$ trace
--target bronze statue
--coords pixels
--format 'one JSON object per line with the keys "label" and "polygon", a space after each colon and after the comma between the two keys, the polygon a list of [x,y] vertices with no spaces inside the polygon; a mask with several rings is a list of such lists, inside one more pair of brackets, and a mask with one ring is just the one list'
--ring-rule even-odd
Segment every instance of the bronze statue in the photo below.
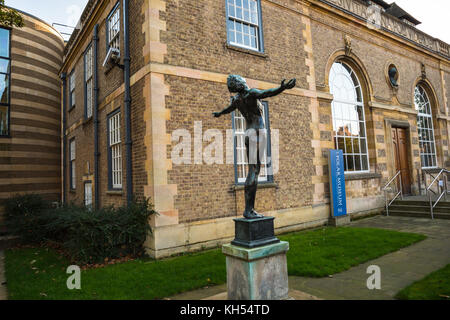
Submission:
{"label": "bronze statue", "polygon": [[245,143],[248,162],[248,173],[245,184],[245,206],[244,217],[248,219],[262,218],[263,216],[259,214],[254,210],[254,206],[261,163],[260,156],[264,154],[267,143],[267,134],[264,127],[264,121],[262,117],[262,105],[260,100],[278,95],[287,89],[292,89],[296,83],[296,78],[292,79],[285,83],[285,79],[282,80],[280,87],[266,90],[250,89],[247,85],[245,79],[238,75],[230,75],[227,80],[227,83],[230,93],[237,93],[231,100],[230,105],[220,112],[214,112],[213,115],[219,117],[224,114],[228,114],[237,109],[241,112],[246,121],[246,128]]}
{"label": "bronze statue", "polygon": [[390,65],[388,73],[390,82],[393,87],[396,88],[398,87],[398,81],[397,83],[398,76],[398,72],[397,68],[393,65]]}

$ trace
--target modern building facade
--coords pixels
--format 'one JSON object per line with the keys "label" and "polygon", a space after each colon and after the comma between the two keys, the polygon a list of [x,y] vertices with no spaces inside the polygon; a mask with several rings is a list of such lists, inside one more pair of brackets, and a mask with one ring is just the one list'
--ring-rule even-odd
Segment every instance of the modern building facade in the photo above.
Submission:
{"label": "modern building facade", "polygon": [[[84,11],[77,28],[64,49],[64,61],[61,70],[63,97],[63,184],[62,197],[64,201],[96,206],[121,205],[131,201],[133,195],[149,197],[159,214],[150,221],[154,232],[147,242],[149,253],[157,258],[227,242],[234,234],[233,219],[243,213],[246,160],[243,150],[244,120],[238,112],[216,119],[211,112],[222,110],[230,101],[226,81],[228,74],[239,74],[246,78],[250,87],[264,89],[278,86],[281,79],[296,77],[296,87],[271,100],[263,101],[265,125],[270,135],[267,158],[261,173],[256,207],[262,214],[274,216],[277,233],[326,224],[330,215],[330,194],[328,180],[328,149],[342,149],[344,153],[348,211],[354,216],[380,211],[384,204],[383,186],[400,170],[405,193],[419,194],[424,186],[424,171],[450,167],[448,148],[450,133],[449,99],[450,95],[450,46],[416,29],[418,21],[399,7],[382,1],[340,0],[139,0],[130,1],[90,0]],[[212,150],[221,156],[212,160],[205,156]],[[226,138],[231,130],[231,140]]]}
{"label": "modern building facade", "polygon": [[39,19],[24,12],[20,12],[26,25],[22,28],[12,28],[0,27],[0,94],[1,98],[0,107],[0,220],[3,209],[1,204],[4,200],[17,194],[32,193],[41,194],[48,200],[59,201],[61,193],[61,150],[60,145],[61,123],[61,113],[60,108],[61,94],[59,72],[62,65],[64,42],[60,34],[48,24]]}

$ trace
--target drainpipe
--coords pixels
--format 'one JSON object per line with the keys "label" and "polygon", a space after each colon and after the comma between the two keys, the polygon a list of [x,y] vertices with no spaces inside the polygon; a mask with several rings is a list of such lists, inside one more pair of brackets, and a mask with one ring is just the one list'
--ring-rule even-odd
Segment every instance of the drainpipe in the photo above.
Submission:
{"label": "drainpipe", "polygon": [[125,125],[126,135],[125,139],[126,151],[126,177],[127,190],[126,192],[127,202],[128,206],[132,201],[133,197],[132,174],[132,150],[131,127],[131,107],[130,84],[130,59],[129,36],[129,0],[123,0],[124,26],[124,76],[125,96],[124,100],[125,114]]}
{"label": "drainpipe", "polygon": [[100,157],[99,149],[98,128],[99,124],[98,117],[98,94],[99,90],[98,85],[98,65],[97,61],[98,53],[98,23],[94,27],[94,33],[93,37],[94,47],[94,80],[94,112],[93,116],[94,126],[94,205],[95,209],[99,209],[99,155]]}
{"label": "drainpipe", "polygon": [[62,173],[62,203],[66,203],[66,167],[67,169],[66,160],[66,151],[67,147],[66,136],[66,111],[67,107],[66,88],[67,87],[66,80],[66,73],[61,73],[60,77],[62,81],[63,100],[62,111],[62,140],[63,145],[62,160],[62,166],[63,164]]}

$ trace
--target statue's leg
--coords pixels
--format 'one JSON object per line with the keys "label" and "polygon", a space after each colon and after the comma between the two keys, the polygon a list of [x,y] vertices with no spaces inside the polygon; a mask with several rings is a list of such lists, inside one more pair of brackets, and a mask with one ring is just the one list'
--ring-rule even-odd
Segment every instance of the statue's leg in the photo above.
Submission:
{"label": "statue's leg", "polygon": [[[248,170],[249,170],[245,184],[245,205],[244,218],[256,218],[263,217],[255,212],[254,206],[256,195],[258,180],[260,169],[260,160],[258,154],[258,144],[257,133],[256,137],[246,137],[245,142],[246,148],[247,158],[249,162],[248,166]],[[254,142],[253,148],[255,148],[256,158],[250,154],[250,141]],[[253,138],[253,141],[249,140]]]}
{"label": "statue's leg", "polygon": [[257,162],[255,166],[255,178],[256,184],[254,192],[251,196],[250,203],[252,210],[253,214],[260,217],[264,217],[263,216],[257,213],[254,208],[255,206],[255,202],[257,190],[257,185],[258,183],[262,160],[264,159],[266,146],[267,142],[266,141],[266,134],[264,130],[260,132],[258,129],[257,134]]}

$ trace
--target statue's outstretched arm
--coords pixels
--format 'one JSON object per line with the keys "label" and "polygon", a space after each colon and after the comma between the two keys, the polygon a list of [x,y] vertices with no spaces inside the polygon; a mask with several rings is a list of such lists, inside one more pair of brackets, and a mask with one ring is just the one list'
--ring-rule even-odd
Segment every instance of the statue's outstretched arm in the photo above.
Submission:
{"label": "statue's outstretched arm", "polygon": [[250,95],[256,99],[264,99],[266,98],[275,96],[281,93],[285,90],[287,89],[291,89],[295,86],[296,82],[296,78],[289,80],[289,82],[285,84],[285,79],[282,80],[280,87],[265,90],[251,89],[249,93],[250,93]]}
{"label": "statue's outstretched arm", "polygon": [[234,101],[232,100],[229,106],[222,110],[223,111],[217,112],[213,112],[213,115],[216,117],[220,117],[221,115],[230,113],[236,109],[236,105],[232,102]]}

